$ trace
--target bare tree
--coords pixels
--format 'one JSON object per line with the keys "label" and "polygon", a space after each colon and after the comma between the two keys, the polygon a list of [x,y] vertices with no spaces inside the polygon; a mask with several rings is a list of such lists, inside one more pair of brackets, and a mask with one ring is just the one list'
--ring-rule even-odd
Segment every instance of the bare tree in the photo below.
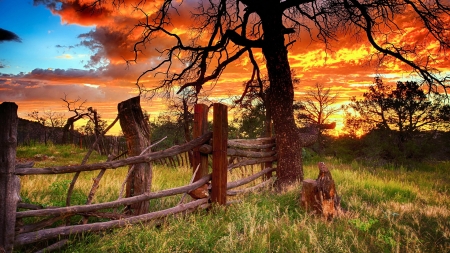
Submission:
{"label": "bare tree", "polygon": [[49,140],[56,141],[56,128],[61,128],[64,124],[64,114],[62,113],[58,113],[51,110],[45,110],[41,115],[39,111],[36,110],[29,114],[28,113],[28,117],[29,117],[41,124],[43,127],[44,142],[46,146],[48,141]]}
{"label": "bare tree", "polygon": [[[288,57],[288,49],[298,34],[308,33],[311,40],[322,41],[327,52],[331,51],[330,41],[338,41],[345,36],[368,41],[379,53],[373,56],[381,64],[391,59],[395,59],[409,67],[426,81],[431,91],[435,91],[438,84],[448,89],[447,77],[442,78],[435,67],[438,63],[432,54],[420,55],[421,50],[431,43],[437,42],[443,54],[450,48],[450,26],[448,20],[450,12],[450,4],[446,1],[402,0],[332,0],[328,1],[308,0],[268,0],[263,2],[259,0],[221,0],[199,1],[194,9],[187,1],[164,0],[159,2],[159,11],[150,15],[145,9],[147,1],[139,1],[136,7],[144,16],[135,27],[142,29],[142,38],[134,45],[135,57],[127,63],[135,62],[148,45],[159,38],[167,37],[174,43],[161,51],[160,62],[140,75],[137,82],[142,92],[146,91],[168,90],[172,87],[179,86],[181,90],[193,86],[198,94],[205,83],[216,81],[229,65],[241,58],[248,57],[253,66],[249,81],[257,80],[262,88],[259,63],[254,56],[255,51],[262,52],[270,83],[268,94],[268,104],[271,110],[277,139],[278,155],[277,179],[280,186],[291,183],[303,178],[302,164],[299,150],[301,143],[295,123],[293,105],[294,92]],[[418,29],[426,31],[424,41],[397,40],[393,35],[404,33],[408,27],[398,19],[405,17],[417,21]],[[182,8],[192,14],[193,25],[190,33],[180,34],[173,30],[172,21]],[[146,89],[140,82],[141,78],[153,73],[163,79],[157,88]],[[103,4],[104,0],[91,1],[91,8]],[[157,3],[152,2],[152,8]]]}
{"label": "bare tree", "polygon": [[[73,141],[74,123],[79,120],[85,118],[89,118],[94,119],[98,113],[92,107],[86,108],[85,106],[86,100],[80,102],[81,98],[78,97],[76,100],[71,101],[67,99],[66,93],[64,97],[60,99],[65,102],[68,111],[76,114],[68,118],[67,118],[66,122],[63,127],[63,131],[62,142],[65,143],[71,142]],[[95,126],[95,132],[97,136],[99,130]]]}
{"label": "bare tree", "polygon": [[338,97],[338,93],[331,93],[331,88],[325,88],[323,84],[317,82],[312,89],[306,91],[304,98],[304,101],[297,102],[294,107],[298,108],[296,111],[296,117],[299,122],[305,126],[313,126],[317,127],[317,140],[319,149],[317,153],[321,153],[323,149],[323,133],[327,130],[334,129],[336,124],[335,122],[330,122],[330,117],[338,112],[341,109],[335,105]]}

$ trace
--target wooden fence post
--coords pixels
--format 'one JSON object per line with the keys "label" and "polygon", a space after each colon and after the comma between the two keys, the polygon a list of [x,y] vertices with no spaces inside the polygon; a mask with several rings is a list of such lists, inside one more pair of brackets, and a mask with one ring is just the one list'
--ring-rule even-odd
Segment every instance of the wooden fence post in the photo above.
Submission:
{"label": "wooden fence post", "polygon": [[0,105],[0,232],[0,252],[12,252],[14,243],[16,214],[17,204],[19,200],[19,191],[20,183],[19,179],[15,174],[15,165],[17,141],[17,132],[18,122],[17,111],[18,107],[15,103],[5,102]]}
{"label": "wooden fence post", "polygon": [[213,106],[213,168],[211,184],[212,184],[211,197],[211,201],[220,205],[225,205],[227,193],[226,194],[227,186],[227,143],[228,127],[227,106],[219,103],[214,103]]}
{"label": "wooden fence post", "polygon": [[[193,138],[199,137],[208,132],[208,128],[207,120],[208,116],[208,106],[201,104],[196,104],[194,107],[194,117]],[[192,161],[194,177],[194,182],[197,181],[209,173],[208,158],[208,154],[202,154],[200,151],[200,146],[193,149]],[[208,197],[208,186],[209,185],[205,184],[200,187],[194,190],[189,193],[192,198],[199,199]]]}
{"label": "wooden fence post", "polygon": [[[150,130],[148,122],[145,119],[140,104],[140,97],[138,96],[122,102],[118,104],[119,118],[121,127],[127,142],[128,152],[128,157],[140,155],[143,150],[150,146]],[[136,196],[151,191],[152,175],[151,163],[142,163],[140,164],[135,164],[131,175],[127,181],[126,186],[126,197]],[[149,201],[143,201],[143,202],[131,205],[129,210],[132,214],[137,215],[147,213],[149,209]],[[130,171],[131,169],[133,166],[130,166]]]}
{"label": "wooden fence post", "polygon": [[[193,137],[194,139],[208,132],[208,125],[207,121],[208,115],[208,106],[204,104],[196,104],[194,108],[194,120]],[[194,182],[198,180],[209,173],[208,164],[208,155],[200,153],[199,147],[194,149],[193,156],[193,173],[199,165],[200,166],[194,178]]]}

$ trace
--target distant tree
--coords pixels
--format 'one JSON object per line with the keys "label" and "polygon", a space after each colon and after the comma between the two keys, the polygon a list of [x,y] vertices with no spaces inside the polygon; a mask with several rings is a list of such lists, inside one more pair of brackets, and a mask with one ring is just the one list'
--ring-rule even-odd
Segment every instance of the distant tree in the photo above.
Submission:
{"label": "distant tree", "polygon": [[[243,135],[241,137],[247,138],[266,137],[273,137],[272,111],[269,102],[270,82],[268,76],[259,77],[259,72],[254,72],[253,75],[257,75],[250,80],[243,83],[244,91],[241,95],[240,98],[235,100],[235,118],[237,121]],[[295,70],[291,70],[291,77],[294,87],[300,83],[300,79],[295,76],[296,74]]]}
{"label": "distant tree", "polygon": [[395,86],[387,85],[383,83],[381,79],[376,78],[374,84],[369,89],[369,91],[363,94],[363,99],[357,100],[354,97],[348,107],[356,113],[351,120],[347,120],[347,123],[357,123],[366,133],[360,138],[364,143],[364,157],[370,157],[396,164],[408,163],[412,160],[421,160],[427,157],[432,157],[439,150],[438,143],[435,139],[440,135],[438,130],[445,130],[446,121],[443,116],[447,107],[444,102],[444,96],[437,94],[427,94],[416,82],[397,82]]}
{"label": "distant tree", "polygon": [[44,140],[45,145],[47,145],[48,140],[51,140],[56,141],[56,128],[61,128],[64,124],[64,114],[62,113],[58,113],[50,110],[46,110],[41,113],[40,112],[35,110],[27,116],[39,123],[43,126],[43,130]]}
{"label": "distant tree", "polygon": [[173,118],[173,116],[168,113],[161,113],[156,119],[150,122],[151,136],[153,142],[157,141],[165,137],[167,137],[165,141],[159,144],[152,149],[155,150],[160,150],[164,149],[169,148],[174,145],[179,145],[186,142],[185,137],[183,126],[183,123],[178,121]]}
{"label": "distant tree", "polygon": [[369,130],[365,128],[366,124],[364,122],[363,118],[358,116],[351,108],[349,105],[345,105],[341,107],[344,112],[344,122],[343,135],[352,139],[356,139],[360,137],[363,133],[367,133]]}
{"label": "distant tree", "polygon": [[294,105],[297,121],[304,126],[316,126],[318,130],[317,138],[318,148],[318,153],[322,153],[323,149],[323,135],[325,131],[335,128],[335,122],[330,122],[330,117],[342,109],[336,106],[336,102],[338,97],[338,93],[332,93],[330,88],[325,88],[323,84],[319,83],[316,83],[313,88],[306,91],[303,101],[297,102]]}
{"label": "distant tree", "polygon": [[268,137],[272,135],[272,126],[271,122],[272,118],[270,108],[267,103],[268,103],[267,92],[269,88],[269,82],[268,77],[261,77],[259,76],[254,80],[247,81],[243,83],[244,91],[240,98],[234,101],[234,124],[236,124],[238,138],[247,138]]}
{"label": "distant tree", "polygon": [[213,104],[212,103],[205,92],[202,97],[198,97],[194,90],[190,87],[175,95],[172,99],[168,101],[168,109],[167,114],[171,116],[183,129],[186,142],[192,141],[192,128],[194,117],[194,106],[199,103],[209,105]]}
{"label": "distant tree", "polygon": [[94,136],[99,137],[102,132],[108,127],[108,123],[106,120],[102,119],[102,117],[95,109],[91,109],[92,113],[88,115],[89,120],[88,120],[84,126],[80,127],[79,131],[80,131],[84,134],[90,136]]}
{"label": "distant tree", "polygon": [[265,136],[266,130],[266,111],[264,105],[261,101],[257,100],[251,105],[247,104],[244,106],[239,106],[235,108],[234,112],[233,123],[236,128],[235,138],[241,138],[252,139]]}
{"label": "distant tree", "polygon": [[408,81],[406,82],[397,82],[395,89],[391,86],[384,84],[380,78],[376,78],[373,86],[369,87],[369,91],[363,94],[364,99],[358,100],[353,97],[349,106],[356,112],[357,112],[368,129],[377,129],[394,131],[398,132],[399,142],[406,142],[415,132],[425,130],[437,130],[442,129],[445,119],[445,111],[448,106],[443,103],[444,99],[444,95],[434,94],[426,94],[424,90],[415,82]]}
{"label": "distant tree", "polygon": [[72,135],[74,131],[74,123],[79,120],[85,118],[89,118],[93,120],[95,126],[94,131],[98,137],[99,132],[97,115],[97,111],[91,107],[85,107],[86,100],[80,102],[81,98],[77,98],[76,100],[68,100],[66,93],[64,97],[60,99],[66,103],[67,110],[75,114],[67,119],[63,127],[62,143],[68,143],[73,141],[73,137]]}

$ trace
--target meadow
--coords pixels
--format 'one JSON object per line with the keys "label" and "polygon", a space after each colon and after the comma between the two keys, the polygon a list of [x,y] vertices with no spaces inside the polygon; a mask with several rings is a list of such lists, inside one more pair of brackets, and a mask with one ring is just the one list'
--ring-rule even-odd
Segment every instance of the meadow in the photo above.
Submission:
{"label": "meadow", "polygon": [[[345,163],[336,158],[314,158],[307,159],[304,164],[305,178],[317,178],[317,161],[324,161],[332,173],[345,213],[330,221],[307,212],[299,206],[301,182],[280,193],[269,188],[243,196],[228,206],[214,206],[209,210],[200,210],[187,215],[170,217],[157,224],[152,222],[99,233],[87,233],[71,237],[68,245],[61,252],[450,252],[450,162],[423,162],[414,168],[366,166],[356,162]],[[21,194],[23,201],[46,206],[64,206],[67,189],[73,175],[21,176],[22,187]],[[86,151],[71,145],[62,146],[37,144],[33,146],[22,146],[17,149],[18,160],[30,160],[45,154],[47,159],[36,161],[35,168],[67,164],[79,164]],[[192,176],[191,168],[170,168],[163,166],[154,166],[153,192],[187,184]],[[126,175],[126,168],[119,168],[105,173],[93,202],[103,202],[117,199],[121,185]],[[98,172],[82,173],[75,187],[72,204],[84,204],[92,183]],[[181,195],[151,201],[151,210],[157,210],[175,205],[180,201]],[[94,153],[89,162],[105,161],[106,157],[99,156]],[[37,249],[30,246],[16,249],[20,253]]]}

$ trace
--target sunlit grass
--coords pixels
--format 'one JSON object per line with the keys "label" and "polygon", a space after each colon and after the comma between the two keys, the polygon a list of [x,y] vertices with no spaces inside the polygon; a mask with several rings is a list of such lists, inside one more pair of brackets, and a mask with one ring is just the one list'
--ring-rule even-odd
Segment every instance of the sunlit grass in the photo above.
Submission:
{"label": "sunlit grass", "polygon": [[[226,207],[214,207],[210,210],[201,210],[185,216],[168,217],[162,224],[156,226],[152,223],[133,226],[97,234],[86,233],[72,237],[69,246],[65,248],[65,252],[450,252],[450,198],[449,194],[450,170],[450,162],[430,163],[413,170],[366,167],[355,162],[348,164],[332,159],[324,159],[333,176],[342,204],[346,212],[332,221],[327,221],[304,211],[299,205],[300,183],[294,185],[280,194],[270,189],[240,197],[240,201]],[[34,202],[50,205],[65,199],[64,185],[72,179],[72,175],[22,176],[22,194]],[[162,166],[154,166],[153,191],[157,191],[187,184],[192,176],[191,168],[170,168]],[[126,174],[127,168],[119,168],[114,170],[108,170],[101,182],[94,202],[102,202],[117,199],[119,190]],[[89,172],[81,175],[75,189],[82,197],[72,200],[82,203],[92,184],[92,180],[98,172]],[[158,210],[175,205],[180,201],[181,195],[151,202],[151,210]],[[318,173],[316,161],[305,164],[305,178],[316,178]],[[248,167],[244,173],[236,169],[230,176],[232,181],[259,170],[258,166]],[[73,147],[72,153],[80,153],[79,157],[70,157],[79,163],[83,155]],[[98,162],[106,159],[99,157]],[[44,167],[38,163],[35,167]]]}

